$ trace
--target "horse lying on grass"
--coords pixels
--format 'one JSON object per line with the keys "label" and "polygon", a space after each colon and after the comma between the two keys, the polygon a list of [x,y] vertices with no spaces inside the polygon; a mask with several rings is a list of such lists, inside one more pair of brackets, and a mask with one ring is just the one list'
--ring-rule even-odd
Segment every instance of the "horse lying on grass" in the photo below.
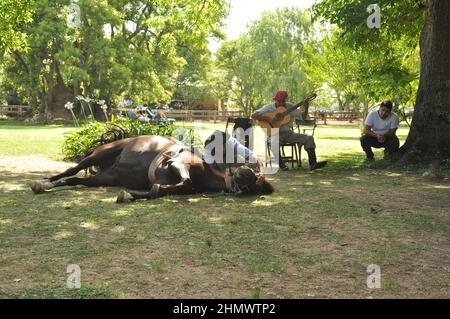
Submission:
{"label": "horse lying on grass", "polygon": [[[31,182],[31,188],[35,194],[43,193],[47,190],[57,187],[83,185],[89,187],[96,187],[117,186],[127,188],[135,191],[119,191],[117,198],[117,203],[140,199],[152,199],[168,195],[183,195],[205,193],[223,193],[241,195],[256,195],[271,194],[274,190],[273,186],[261,176],[248,167],[244,166],[238,168],[233,176],[226,175],[215,167],[204,162],[201,156],[175,139],[159,136],[140,136],[120,140],[100,146],[81,160],[79,164],[58,175],[42,180]],[[80,171],[94,166],[100,170],[94,175],[86,178],[72,177]]]}

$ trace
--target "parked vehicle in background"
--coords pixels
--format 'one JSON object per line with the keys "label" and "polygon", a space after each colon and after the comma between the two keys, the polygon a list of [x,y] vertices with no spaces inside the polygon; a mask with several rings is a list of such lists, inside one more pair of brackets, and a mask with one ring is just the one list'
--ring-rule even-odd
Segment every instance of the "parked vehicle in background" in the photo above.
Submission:
{"label": "parked vehicle in background", "polygon": [[186,109],[187,107],[187,101],[185,100],[174,100],[169,103],[170,110],[171,109],[179,110],[183,109]]}

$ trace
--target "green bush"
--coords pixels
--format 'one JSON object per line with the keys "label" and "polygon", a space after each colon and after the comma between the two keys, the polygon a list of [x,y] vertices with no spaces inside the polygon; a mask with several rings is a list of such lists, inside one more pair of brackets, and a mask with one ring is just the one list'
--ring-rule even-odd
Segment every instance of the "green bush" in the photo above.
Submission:
{"label": "green bush", "polygon": [[192,129],[180,128],[175,125],[158,125],[154,123],[142,123],[138,120],[132,120],[128,118],[123,118],[117,119],[113,118],[107,123],[95,121],[88,122],[75,130],[64,133],[65,139],[62,148],[63,155],[65,160],[78,162],[90,152],[97,147],[101,145],[125,138],[143,135],[153,135],[172,136],[177,139],[188,145],[193,144],[197,146],[201,145],[200,139],[196,137]]}

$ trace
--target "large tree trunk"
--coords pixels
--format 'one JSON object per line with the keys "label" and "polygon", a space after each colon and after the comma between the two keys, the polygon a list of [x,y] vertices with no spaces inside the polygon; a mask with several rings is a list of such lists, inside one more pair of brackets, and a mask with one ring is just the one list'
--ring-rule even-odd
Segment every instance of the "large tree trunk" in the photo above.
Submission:
{"label": "large tree trunk", "polygon": [[450,42],[449,38],[450,30],[450,0],[429,0],[426,20],[422,31],[420,44],[421,54],[421,69],[420,82],[411,129],[405,144],[400,150],[400,164],[435,163],[450,158]]}
{"label": "large tree trunk", "polygon": [[68,110],[64,108],[66,102],[74,100],[73,92],[70,88],[66,86],[62,77],[59,68],[58,63],[55,59],[53,62],[53,70],[56,76],[56,82],[49,88],[47,93],[48,97],[48,105],[47,112],[50,113],[46,116],[50,116],[53,118],[61,118],[65,120],[71,120],[71,114]]}
{"label": "large tree trunk", "polygon": [[74,100],[73,93],[63,82],[58,81],[54,87],[49,90],[49,106],[48,108],[49,112],[53,118],[60,118],[66,120],[71,120],[72,117],[70,112],[64,108],[66,102]]}

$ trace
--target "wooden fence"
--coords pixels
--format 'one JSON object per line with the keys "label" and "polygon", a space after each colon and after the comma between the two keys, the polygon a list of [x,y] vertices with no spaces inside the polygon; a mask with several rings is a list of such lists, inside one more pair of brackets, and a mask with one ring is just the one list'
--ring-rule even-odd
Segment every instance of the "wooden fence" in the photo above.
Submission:
{"label": "wooden fence", "polygon": [[362,113],[358,112],[346,111],[316,111],[309,114],[315,118],[317,122],[322,120],[323,124],[327,124],[327,120],[345,121],[349,121],[351,123],[355,120],[362,119]]}
{"label": "wooden fence", "polygon": [[[169,118],[175,118],[176,120],[185,121],[203,120],[206,121],[214,121],[214,123],[218,121],[226,121],[230,117],[243,117],[243,111],[228,111],[206,110],[157,110],[162,112]],[[123,114],[128,111],[133,112],[135,111],[135,109],[129,108],[117,108],[116,111]]]}
{"label": "wooden fence", "polygon": [[[167,117],[182,121],[189,121],[200,120],[217,122],[218,121],[225,121],[230,117],[243,117],[243,111],[228,111],[206,110],[161,110]],[[316,121],[321,121],[325,124],[327,124],[327,120],[346,121],[351,122],[362,118],[362,114],[360,112],[338,111],[316,111],[310,113],[310,117],[315,117]],[[22,116],[31,110],[31,106],[25,105],[0,105],[0,115],[13,116]],[[121,113],[123,114],[127,111],[136,111],[132,108],[120,108],[115,109],[116,113]]]}
{"label": "wooden fence", "polygon": [[31,106],[27,105],[0,105],[0,115],[13,116],[21,116],[25,114],[29,111],[31,110]]}

